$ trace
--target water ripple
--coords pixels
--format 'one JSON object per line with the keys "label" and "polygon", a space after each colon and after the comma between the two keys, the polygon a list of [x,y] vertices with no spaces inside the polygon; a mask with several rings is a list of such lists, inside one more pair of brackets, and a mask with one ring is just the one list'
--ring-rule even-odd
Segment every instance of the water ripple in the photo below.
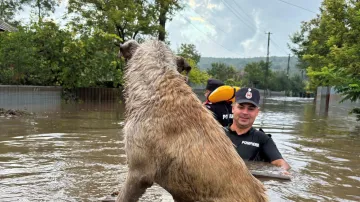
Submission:
{"label": "water ripple", "polygon": [[[96,201],[121,187],[127,175],[126,157],[124,147],[124,138],[122,134],[123,121],[123,112],[111,111],[72,110],[25,119],[8,119],[0,118],[2,133],[0,137],[0,191],[1,201],[68,201]],[[266,105],[262,107],[258,118],[254,124],[255,128],[262,128],[266,133],[270,133],[281,153],[291,166],[292,181],[287,181],[271,179],[262,180],[268,191],[271,201],[360,201],[359,193],[360,185],[360,157],[359,153],[360,143],[360,125],[347,115],[322,116],[317,115],[311,99],[287,98],[275,97],[268,100]],[[172,202],[172,196],[156,184],[149,188],[140,201],[155,201]]]}

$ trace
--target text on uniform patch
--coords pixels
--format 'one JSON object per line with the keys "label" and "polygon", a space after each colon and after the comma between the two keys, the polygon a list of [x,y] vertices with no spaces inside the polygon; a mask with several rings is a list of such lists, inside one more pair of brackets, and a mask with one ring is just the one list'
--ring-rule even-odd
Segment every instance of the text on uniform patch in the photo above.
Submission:
{"label": "text on uniform patch", "polygon": [[259,147],[259,143],[250,142],[246,141],[242,141],[242,144],[248,145],[252,146]]}

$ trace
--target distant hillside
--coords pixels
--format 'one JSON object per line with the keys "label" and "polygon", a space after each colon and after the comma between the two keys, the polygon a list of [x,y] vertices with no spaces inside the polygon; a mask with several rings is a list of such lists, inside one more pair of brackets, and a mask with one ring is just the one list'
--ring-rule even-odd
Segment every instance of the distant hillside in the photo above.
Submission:
{"label": "distant hillside", "polygon": [[[203,70],[211,68],[211,63],[217,62],[221,62],[229,65],[233,65],[237,70],[242,70],[245,66],[247,64],[253,62],[258,62],[262,60],[266,61],[266,57],[243,58],[221,58],[205,57],[201,57],[200,61],[198,64],[199,68]],[[279,71],[284,70],[285,72],[287,68],[288,58],[289,57],[280,57],[274,56],[269,58],[269,61],[273,62],[270,68],[274,71]],[[290,70],[289,68],[290,75],[299,74],[301,74],[299,70],[296,66],[298,62],[298,61],[297,57],[291,57],[290,60]]]}

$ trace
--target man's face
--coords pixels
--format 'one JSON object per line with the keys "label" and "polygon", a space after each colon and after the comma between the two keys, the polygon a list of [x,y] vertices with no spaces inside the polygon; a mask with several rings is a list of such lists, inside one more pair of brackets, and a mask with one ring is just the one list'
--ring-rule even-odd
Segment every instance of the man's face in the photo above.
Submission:
{"label": "man's face", "polygon": [[259,110],[259,108],[252,104],[248,103],[240,103],[242,104],[235,103],[232,108],[234,122],[238,128],[247,128],[251,127],[255,120],[258,114]]}

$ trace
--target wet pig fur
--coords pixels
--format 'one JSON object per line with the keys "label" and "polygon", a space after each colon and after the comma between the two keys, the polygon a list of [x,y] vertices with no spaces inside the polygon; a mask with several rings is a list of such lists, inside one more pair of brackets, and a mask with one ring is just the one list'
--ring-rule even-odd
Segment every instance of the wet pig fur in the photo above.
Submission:
{"label": "wet pig fur", "polygon": [[251,175],[244,162],[237,153],[222,127],[202,104],[190,87],[186,83],[177,69],[177,61],[179,57],[175,56],[172,52],[162,41],[150,40],[140,44],[132,40],[120,45],[120,56],[124,56],[127,62],[124,78],[125,82],[124,92],[126,109],[124,130],[125,140],[125,148],[129,170],[124,184],[117,198],[117,202],[128,202],[137,201],[154,182],[169,192],[177,202],[191,202],[195,201],[208,202],[259,202],[268,201],[265,188],[261,182]]}

